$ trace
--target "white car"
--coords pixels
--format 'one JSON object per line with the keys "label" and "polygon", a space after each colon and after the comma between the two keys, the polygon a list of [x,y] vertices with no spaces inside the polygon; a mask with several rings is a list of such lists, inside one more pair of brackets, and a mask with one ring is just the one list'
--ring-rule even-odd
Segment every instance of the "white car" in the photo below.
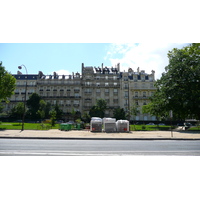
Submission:
{"label": "white car", "polygon": [[148,125],[156,125],[153,123],[148,123],[150,124],[145,124]]}

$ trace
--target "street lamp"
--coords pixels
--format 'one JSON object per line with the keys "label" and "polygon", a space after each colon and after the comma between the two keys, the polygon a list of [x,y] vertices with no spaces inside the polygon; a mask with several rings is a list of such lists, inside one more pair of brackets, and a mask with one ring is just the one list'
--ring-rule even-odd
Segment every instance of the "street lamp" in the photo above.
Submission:
{"label": "street lamp", "polygon": [[[22,126],[21,131],[25,130],[24,129],[24,125],[25,115],[26,99],[27,87],[27,76],[26,78],[25,91],[24,104],[24,108],[22,122]],[[21,66],[18,66],[18,69],[22,69],[22,66],[24,67],[26,71],[26,75],[28,75],[27,69],[25,65],[22,64]]]}

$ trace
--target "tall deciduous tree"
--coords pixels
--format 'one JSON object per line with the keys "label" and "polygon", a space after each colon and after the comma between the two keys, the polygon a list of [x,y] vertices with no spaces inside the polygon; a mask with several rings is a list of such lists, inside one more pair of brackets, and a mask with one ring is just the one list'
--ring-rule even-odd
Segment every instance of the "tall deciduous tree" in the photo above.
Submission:
{"label": "tall deciduous tree", "polygon": [[39,118],[43,119],[45,118],[45,112],[47,104],[42,98],[39,103],[40,106],[38,112],[37,110],[37,114],[41,117]]}
{"label": "tall deciduous tree", "polygon": [[11,97],[15,89],[16,83],[16,79],[9,73],[4,69],[6,68],[2,66],[2,62],[0,62],[0,103],[3,100],[7,102],[8,102],[8,98]]}
{"label": "tall deciduous tree", "polygon": [[116,120],[121,120],[119,119],[123,120],[126,119],[126,114],[123,108],[116,108],[115,110],[114,108],[113,115],[115,119],[116,117]]}
{"label": "tall deciduous tree", "polygon": [[33,93],[29,98],[27,101],[27,103],[28,109],[29,109],[27,114],[28,114],[31,119],[35,119],[34,120],[39,118],[40,117],[38,113],[38,111],[40,108],[40,102],[41,98],[37,93]]}
{"label": "tall deciduous tree", "polygon": [[157,90],[151,100],[151,102],[148,106],[151,113],[157,116],[168,116],[171,109],[173,112],[173,117],[177,119],[193,118],[200,119],[200,44],[191,44],[181,49],[174,48],[173,50],[168,52],[169,65],[165,67],[166,72],[162,74],[162,77],[156,83]]}
{"label": "tall deciduous tree", "polygon": [[11,110],[11,116],[17,119],[22,119],[22,118],[24,111],[24,104],[22,102],[18,102]]}
{"label": "tall deciduous tree", "polygon": [[93,117],[97,117],[104,118],[106,107],[107,109],[107,102],[103,99],[98,99],[95,106],[92,107],[89,113],[90,116]]}
{"label": "tall deciduous tree", "polygon": [[56,119],[58,119],[62,117],[63,113],[63,112],[60,108],[58,104],[56,103],[55,107],[54,105],[54,109],[56,112]]}

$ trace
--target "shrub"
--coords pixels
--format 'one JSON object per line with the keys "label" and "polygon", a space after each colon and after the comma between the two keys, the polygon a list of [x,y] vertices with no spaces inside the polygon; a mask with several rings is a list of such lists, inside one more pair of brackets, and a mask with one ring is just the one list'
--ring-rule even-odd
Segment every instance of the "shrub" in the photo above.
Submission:
{"label": "shrub", "polygon": [[146,128],[146,126],[143,125],[142,128],[144,131]]}

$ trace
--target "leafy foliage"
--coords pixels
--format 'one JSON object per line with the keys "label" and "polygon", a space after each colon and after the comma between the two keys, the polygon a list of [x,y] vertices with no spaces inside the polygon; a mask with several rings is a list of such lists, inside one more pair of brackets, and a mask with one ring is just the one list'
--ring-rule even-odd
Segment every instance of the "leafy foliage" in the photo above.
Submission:
{"label": "leafy foliage", "polygon": [[132,104],[130,108],[130,116],[136,117],[140,112],[139,109],[139,105],[135,104]]}
{"label": "leafy foliage", "polygon": [[123,119],[122,120],[126,119],[126,114],[123,108],[116,108],[115,110],[114,108],[113,115],[115,119],[116,117],[116,121],[117,120]]}
{"label": "leafy foliage", "polygon": [[24,112],[24,103],[20,102],[18,102],[11,110],[11,116],[17,119],[22,119],[22,116]]}
{"label": "leafy foliage", "polygon": [[12,96],[14,92],[16,84],[16,79],[9,73],[4,69],[6,68],[2,66],[2,62],[0,62],[0,103],[3,100],[7,102],[8,102],[8,98]]}
{"label": "leafy foliage", "polygon": [[40,102],[41,98],[37,93],[33,93],[29,98],[27,101],[28,110],[27,115],[28,115],[30,119],[38,119],[39,116],[38,111],[40,108]]}
{"label": "leafy foliage", "polygon": [[83,112],[82,118],[84,122],[89,123],[91,119],[90,115],[89,114],[85,112],[84,114]]}
{"label": "leafy foliage", "polygon": [[37,110],[37,114],[39,114],[40,118],[43,119],[45,118],[45,111],[47,104],[44,100],[41,99],[39,103],[40,106],[38,112]]}
{"label": "leafy foliage", "polygon": [[56,112],[56,119],[58,119],[62,117],[63,113],[63,112],[60,108],[58,104],[56,103],[55,107],[54,105],[54,109]]}
{"label": "leafy foliage", "polygon": [[168,52],[169,65],[165,67],[166,72],[162,74],[162,77],[156,83],[157,90],[154,95],[151,99],[151,102],[145,109],[149,111],[153,115],[161,117],[165,117],[169,116],[169,111],[172,110],[173,112],[173,118],[178,119],[193,118],[200,119],[200,44],[191,44],[181,49],[174,48],[173,50]]}
{"label": "leafy foliage", "polygon": [[48,113],[50,113],[51,119],[51,126],[55,126],[55,122],[56,116],[57,113],[56,113],[55,109],[53,109]]}
{"label": "leafy foliage", "polygon": [[92,117],[97,117],[104,118],[106,107],[107,109],[107,102],[103,99],[98,99],[95,106],[93,106],[90,110],[89,115]]}

